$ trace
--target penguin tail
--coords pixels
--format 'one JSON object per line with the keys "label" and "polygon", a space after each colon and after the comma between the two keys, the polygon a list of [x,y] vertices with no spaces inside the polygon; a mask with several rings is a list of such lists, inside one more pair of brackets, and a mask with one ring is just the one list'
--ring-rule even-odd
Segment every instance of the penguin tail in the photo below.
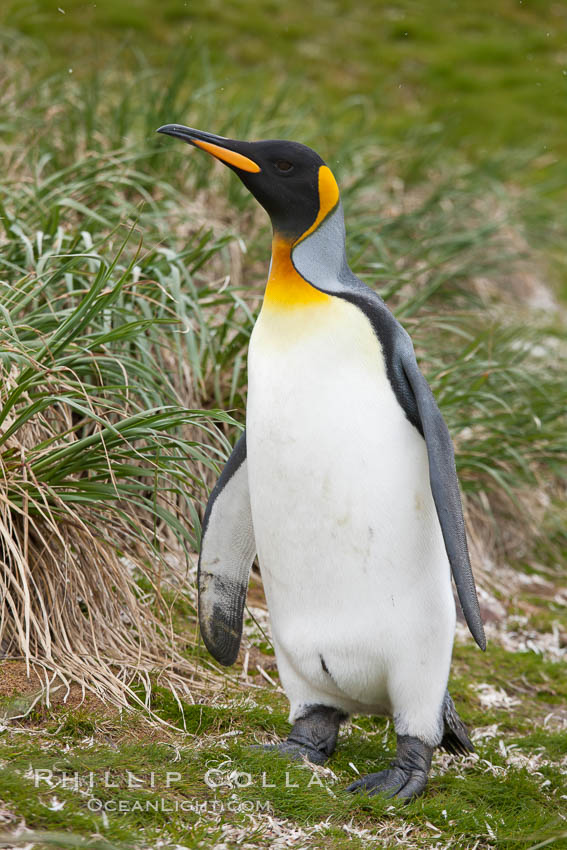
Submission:
{"label": "penguin tail", "polygon": [[474,752],[474,747],[469,737],[467,729],[457,712],[452,699],[447,690],[443,705],[443,714],[444,730],[443,737],[439,746],[450,754],[457,755],[465,755],[470,752]]}

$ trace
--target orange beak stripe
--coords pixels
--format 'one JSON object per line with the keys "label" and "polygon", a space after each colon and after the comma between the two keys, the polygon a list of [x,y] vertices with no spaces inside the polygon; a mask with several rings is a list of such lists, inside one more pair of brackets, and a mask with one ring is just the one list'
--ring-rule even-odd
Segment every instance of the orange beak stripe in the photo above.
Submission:
{"label": "orange beak stripe", "polygon": [[192,139],[192,143],[218,159],[241,170],[252,172],[261,172],[260,167],[254,161],[247,157],[236,152],[224,148],[218,145],[200,140]]}

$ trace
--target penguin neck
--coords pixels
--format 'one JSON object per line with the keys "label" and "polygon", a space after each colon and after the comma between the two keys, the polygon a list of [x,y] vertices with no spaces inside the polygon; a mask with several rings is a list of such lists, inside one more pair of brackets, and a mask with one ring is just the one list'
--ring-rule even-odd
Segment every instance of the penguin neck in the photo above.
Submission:
{"label": "penguin neck", "polygon": [[263,304],[270,309],[286,310],[322,305],[330,301],[332,293],[336,291],[339,275],[346,265],[344,218],[340,202],[331,213],[313,230],[308,230],[300,239],[292,240],[274,230],[270,270]]}
{"label": "penguin neck", "polygon": [[298,273],[292,261],[292,254],[295,243],[275,232],[272,243],[272,254],[269,275],[264,297],[264,306],[269,309],[284,310],[309,307],[315,305],[319,305],[329,301],[329,296],[313,286]]}

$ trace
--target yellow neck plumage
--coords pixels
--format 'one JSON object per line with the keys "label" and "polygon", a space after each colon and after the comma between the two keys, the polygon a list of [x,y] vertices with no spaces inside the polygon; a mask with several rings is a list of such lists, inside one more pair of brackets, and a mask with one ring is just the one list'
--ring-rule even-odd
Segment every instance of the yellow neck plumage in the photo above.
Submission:
{"label": "yellow neck plumage", "polygon": [[272,244],[272,260],[270,274],[267,284],[264,297],[264,305],[270,308],[287,309],[319,303],[329,300],[329,296],[309,284],[295,269],[291,260],[291,253],[294,243],[284,239],[276,234]]}
{"label": "yellow neck plumage", "polygon": [[291,258],[291,254],[294,247],[313,233],[327,216],[336,206],[339,200],[339,190],[333,174],[327,166],[321,166],[318,174],[319,212],[313,224],[296,241],[290,241],[275,232],[272,245],[272,263],[264,298],[264,306],[275,309],[288,309],[323,303],[330,301],[330,296],[311,285],[295,270]]}

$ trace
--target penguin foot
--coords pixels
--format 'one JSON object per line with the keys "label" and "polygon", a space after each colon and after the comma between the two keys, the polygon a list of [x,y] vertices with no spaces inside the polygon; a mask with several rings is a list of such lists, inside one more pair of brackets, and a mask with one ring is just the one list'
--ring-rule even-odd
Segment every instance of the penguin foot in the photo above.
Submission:
{"label": "penguin foot", "polygon": [[278,750],[281,754],[294,759],[305,757],[310,761],[316,764],[324,764],[335,750],[340,723],[346,720],[347,715],[341,711],[332,707],[320,705],[315,705],[307,708],[303,716],[296,720],[286,740],[277,744],[265,745],[264,750]]}
{"label": "penguin foot", "polygon": [[434,748],[416,738],[409,736],[397,736],[397,754],[389,768],[380,772],[364,776],[347,787],[347,792],[365,792],[370,796],[381,794],[388,798],[396,798],[409,801],[422,794],[426,786]]}
{"label": "penguin foot", "polygon": [[267,751],[277,751],[281,754],[293,760],[301,760],[304,756],[309,761],[316,764],[322,765],[328,760],[329,756],[314,747],[304,744],[293,742],[288,739],[280,743],[263,745],[261,748]]}

